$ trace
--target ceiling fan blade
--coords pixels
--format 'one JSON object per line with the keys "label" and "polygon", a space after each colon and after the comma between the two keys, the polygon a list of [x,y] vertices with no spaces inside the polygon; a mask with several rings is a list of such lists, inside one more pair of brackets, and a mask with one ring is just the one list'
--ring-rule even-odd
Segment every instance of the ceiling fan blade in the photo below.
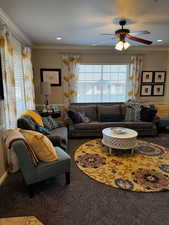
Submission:
{"label": "ceiling fan blade", "polygon": [[114,34],[102,33],[99,35],[109,35],[114,36]]}
{"label": "ceiling fan blade", "polygon": [[146,35],[152,33],[146,30],[143,31],[139,31],[131,32],[132,35]]}
{"label": "ceiling fan blade", "polygon": [[113,40],[114,41],[115,41],[115,37],[110,38],[112,37],[108,38],[104,39],[106,40],[94,41],[92,45],[95,46],[103,44],[109,41],[109,42]]}
{"label": "ceiling fan blade", "polygon": [[126,37],[130,40],[136,41],[144,44],[148,45],[152,44],[152,41],[147,40],[143,39],[133,36],[132,36],[128,34]]}

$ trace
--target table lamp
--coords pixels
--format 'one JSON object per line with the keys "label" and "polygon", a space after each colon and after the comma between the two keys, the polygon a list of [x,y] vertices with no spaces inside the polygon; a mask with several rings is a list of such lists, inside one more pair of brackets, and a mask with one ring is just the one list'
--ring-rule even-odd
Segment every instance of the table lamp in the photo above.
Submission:
{"label": "table lamp", "polygon": [[47,110],[48,102],[48,96],[51,95],[51,87],[50,83],[46,82],[43,82],[41,87],[42,89],[41,88],[42,92],[42,93],[45,97],[45,102],[46,108]]}

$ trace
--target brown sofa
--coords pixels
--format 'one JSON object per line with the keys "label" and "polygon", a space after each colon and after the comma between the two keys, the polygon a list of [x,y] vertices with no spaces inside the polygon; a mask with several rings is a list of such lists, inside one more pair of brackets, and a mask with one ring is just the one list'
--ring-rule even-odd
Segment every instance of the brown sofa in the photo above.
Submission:
{"label": "brown sofa", "polygon": [[[73,110],[77,112],[84,112],[86,116],[88,116],[91,120],[91,121],[87,123],[82,122],[78,123],[73,123],[71,119],[69,117],[68,121],[69,135],[70,138],[83,137],[101,137],[102,135],[102,129],[109,127],[124,127],[133,129],[137,131],[139,136],[153,136],[157,135],[157,127],[155,122],[146,122],[142,121],[134,122],[125,121],[125,112],[126,106],[122,103],[72,103],[69,110]],[[113,121],[112,123],[108,117],[107,121],[109,121],[109,122],[102,122],[107,119],[103,120],[102,116],[107,115],[106,113],[110,113],[112,110],[116,116],[116,120],[118,120],[118,116],[119,117],[119,121]]]}

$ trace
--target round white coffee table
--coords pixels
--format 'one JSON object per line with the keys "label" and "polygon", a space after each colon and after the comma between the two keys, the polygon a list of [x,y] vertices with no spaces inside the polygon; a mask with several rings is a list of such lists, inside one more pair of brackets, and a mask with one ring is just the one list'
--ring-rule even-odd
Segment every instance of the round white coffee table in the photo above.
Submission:
{"label": "round white coffee table", "polygon": [[103,137],[102,142],[103,144],[109,148],[109,152],[111,155],[111,150],[114,149],[118,149],[122,150],[129,149],[133,150],[130,152],[133,153],[135,148],[137,144],[137,140],[136,139],[138,135],[138,133],[134,130],[126,128],[118,127],[106,128],[102,130]]}

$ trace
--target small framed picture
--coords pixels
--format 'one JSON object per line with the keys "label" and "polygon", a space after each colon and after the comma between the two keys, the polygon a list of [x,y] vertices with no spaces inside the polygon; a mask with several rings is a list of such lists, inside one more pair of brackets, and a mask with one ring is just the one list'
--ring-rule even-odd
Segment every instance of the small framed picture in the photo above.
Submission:
{"label": "small framed picture", "polygon": [[151,96],[152,94],[152,85],[143,85],[145,84],[141,85],[140,94],[140,96]]}
{"label": "small framed picture", "polygon": [[164,83],[166,78],[166,72],[164,71],[156,71],[155,74],[155,78],[154,82],[157,83]]}
{"label": "small framed picture", "polygon": [[41,78],[41,82],[46,82],[51,84],[51,86],[61,86],[61,69],[40,69]]}
{"label": "small framed picture", "polygon": [[142,75],[141,80],[142,83],[152,83],[153,81],[153,71],[142,71]]}
{"label": "small framed picture", "polygon": [[153,96],[164,96],[164,84],[154,84],[153,87]]}

